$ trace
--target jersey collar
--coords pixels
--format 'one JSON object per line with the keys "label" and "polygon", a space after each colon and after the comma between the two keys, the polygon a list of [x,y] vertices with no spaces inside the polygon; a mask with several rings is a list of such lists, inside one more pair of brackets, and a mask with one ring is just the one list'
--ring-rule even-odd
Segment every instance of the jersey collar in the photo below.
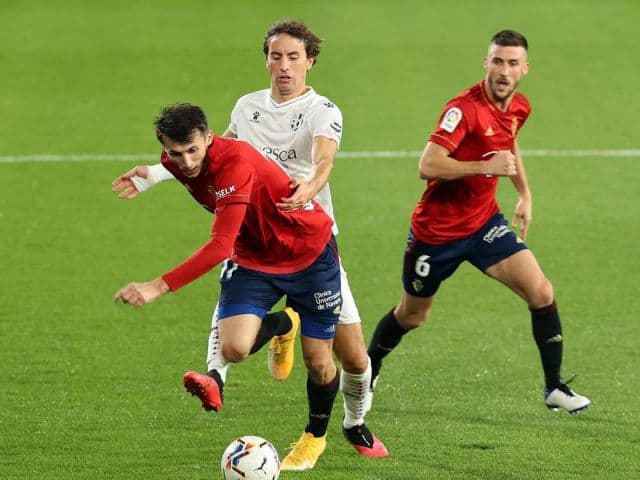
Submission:
{"label": "jersey collar", "polygon": [[315,93],[314,89],[307,85],[307,91],[301,95],[298,96],[288,101],[281,103],[276,102],[271,95],[271,90],[267,88],[267,94],[270,102],[273,107],[278,108],[283,108],[298,102],[304,101],[306,99],[314,95]]}

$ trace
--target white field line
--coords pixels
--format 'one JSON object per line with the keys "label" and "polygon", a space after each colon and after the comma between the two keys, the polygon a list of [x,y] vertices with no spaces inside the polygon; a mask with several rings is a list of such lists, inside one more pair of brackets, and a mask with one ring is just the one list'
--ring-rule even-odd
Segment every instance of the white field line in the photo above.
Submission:
{"label": "white field line", "polygon": [[[83,162],[106,161],[147,162],[155,162],[159,160],[159,154],[68,154],[64,155],[48,154],[41,154],[37,155],[30,155],[0,156],[0,163],[60,162]],[[573,150],[565,149],[536,149],[528,150],[524,149],[522,153],[523,157],[627,157],[640,157],[640,149],[577,149]],[[418,151],[350,151],[338,152],[338,158],[419,158],[422,152]]]}

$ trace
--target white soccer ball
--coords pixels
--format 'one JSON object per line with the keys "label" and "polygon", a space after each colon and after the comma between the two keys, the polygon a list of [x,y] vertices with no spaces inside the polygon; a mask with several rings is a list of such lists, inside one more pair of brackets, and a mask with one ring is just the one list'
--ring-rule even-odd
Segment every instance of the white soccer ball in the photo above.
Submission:
{"label": "white soccer ball", "polygon": [[280,463],[278,454],[275,448],[269,441],[257,436],[243,436],[230,443],[223,454],[221,461],[221,467],[224,480],[274,480],[278,479],[280,470]]}

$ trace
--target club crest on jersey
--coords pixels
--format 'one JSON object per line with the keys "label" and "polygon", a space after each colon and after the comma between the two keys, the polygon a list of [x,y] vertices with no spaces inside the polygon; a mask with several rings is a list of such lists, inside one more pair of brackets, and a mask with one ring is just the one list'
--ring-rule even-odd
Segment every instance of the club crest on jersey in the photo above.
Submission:
{"label": "club crest on jersey", "polygon": [[235,185],[231,185],[231,186],[217,190],[212,186],[208,186],[208,190],[211,194],[215,195],[216,199],[219,200],[235,192],[236,191],[236,187]]}
{"label": "club crest on jersey", "polygon": [[293,131],[296,131],[301,127],[304,122],[303,114],[301,113],[296,113],[291,115],[290,120],[290,126]]}
{"label": "club crest on jersey", "polygon": [[259,119],[261,114],[259,111],[255,111],[251,116],[250,121],[255,123],[259,123]]}
{"label": "club crest on jersey", "polygon": [[458,125],[462,119],[462,113],[460,109],[456,107],[452,107],[446,111],[440,124],[440,128],[450,133],[452,133]]}

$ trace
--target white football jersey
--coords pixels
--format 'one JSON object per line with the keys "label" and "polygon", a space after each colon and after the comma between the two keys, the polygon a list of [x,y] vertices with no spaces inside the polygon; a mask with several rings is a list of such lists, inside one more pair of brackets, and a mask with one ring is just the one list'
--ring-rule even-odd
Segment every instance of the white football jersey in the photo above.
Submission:
{"label": "white football jersey", "polygon": [[[268,157],[278,161],[292,178],[303,178],[308,179],[312,176],[313,170],[311,155],[313,139],[317,136],[324,136],[336,142],[339,146],[342,133],[342,114],[338,107],[325,97],[319,95],[311,87],[306,93],[279,105],[272,99],[270,89],[261,90],[242,96],[237,102],[231,114],[231,119],[228,129],[240,139],[248,142]],[[329,183],[314,198],[334,221],[333,231],[336,235],[338,231],[335,221]]]}

